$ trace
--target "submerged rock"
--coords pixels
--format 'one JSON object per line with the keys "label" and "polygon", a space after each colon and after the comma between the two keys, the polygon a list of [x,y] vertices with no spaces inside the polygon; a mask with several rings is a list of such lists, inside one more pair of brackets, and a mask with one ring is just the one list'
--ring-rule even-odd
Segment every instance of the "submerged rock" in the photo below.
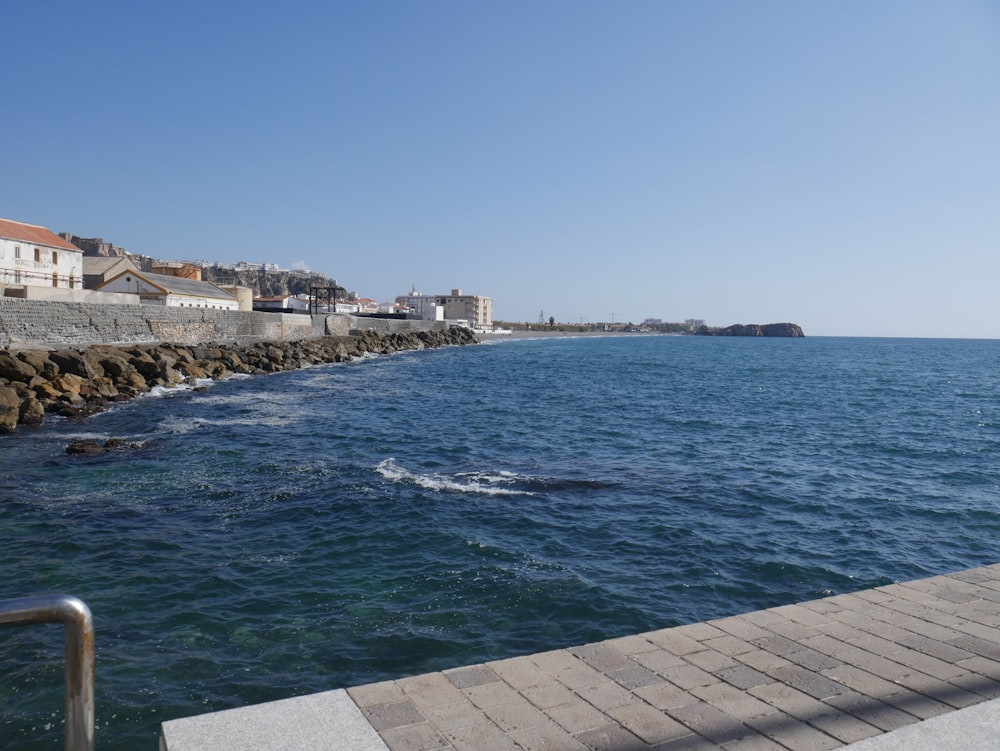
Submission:
{"label": "submerged rock", "polygon": [[66,448],[66,453],[72,455],[84,455],[88,456],[106,454],[105,453],[130,451],[144,448],[148,442],[140,442],[130,441],[120,438],[112,438],[102,442],[91,440],[83,440],[70,442]]}

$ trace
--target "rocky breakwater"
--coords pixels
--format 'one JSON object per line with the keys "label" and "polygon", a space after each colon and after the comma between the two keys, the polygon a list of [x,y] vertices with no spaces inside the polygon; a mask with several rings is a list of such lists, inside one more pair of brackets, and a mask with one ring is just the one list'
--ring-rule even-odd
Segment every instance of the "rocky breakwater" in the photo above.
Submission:
{"label": "rocky breakwater", "polygon": [[19,425],[41,425],[47,412],[70,417],[83,417],[103,410],[112,402],[130,399],[158,386],[169,387],[205,379],[219,380],[237,374],[257,375],[297,369],[320,364],[347,361],[368,353],[387,354],[399,351],[476,343],[476,337],[467,329],[452,329],[448,331],[427,331],[396,333],[361,332],[351,336],[313,338],[301,340],[191,346],[171,344],[123,346],[97,345],[81,349],[0,351],[0,433],[11,433]]}

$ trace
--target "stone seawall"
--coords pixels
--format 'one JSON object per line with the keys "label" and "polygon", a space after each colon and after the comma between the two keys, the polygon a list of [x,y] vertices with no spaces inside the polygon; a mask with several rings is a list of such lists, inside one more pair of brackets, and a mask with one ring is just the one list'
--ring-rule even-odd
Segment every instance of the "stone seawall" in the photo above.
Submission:
{"label": "stone seawall", "polygon": [[[84,348],[0,350],[0,433],[11,433],[19,425],[42,424],[46,412],[81,418],[102,410],[111,402],[125,400],[146,392],[156,386],[172,386],[201,379],[221,379],[237,373],[254,375],[295,369],[318,364],[347,361],[367,353],[385,354],[397,351],[476,343],[476,338],[469,329],[388,333],[361,331],[351,336],[321,336],[301,339],[204,344],[165,343],[157,344],[141,343],[128,346],[96,345]],[[195,333],[208,334],[207,327],[199,332],[196,326]]]}
{"label": "stone seawall", "polygon": [[99,344],[134,344],[168,342],[191,344],[218,341],[236,341],[255,338],[281,340],[324,335],[326,331],[324,317],[291,314],[135,305],[115,305],[46,301],[0,297],[0,348],[41,349]]}

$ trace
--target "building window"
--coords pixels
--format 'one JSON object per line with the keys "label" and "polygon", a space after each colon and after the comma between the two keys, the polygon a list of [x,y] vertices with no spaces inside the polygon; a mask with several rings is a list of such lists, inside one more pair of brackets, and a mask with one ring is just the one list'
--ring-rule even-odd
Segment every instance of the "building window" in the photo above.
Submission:
{"label": "building window", "polygon": [[16,284],[20,284],[21,282],[21,272],[18,268],[14,273],[14,283]]}
{"label": "building window", "polygon": [[34,250],[34,259],[36,263],[40,263],[41,261],[41,249],[36,247]]}
{"label": "building window", "polygon": [[14,249],[14,258],[16,259],[20,259],[21,257],[21,250],[20,246],[15,246]]}
{"label": "building window", "polygon": [[58,287],[58,274],[53,272],[52,277],[52,286],[54,287]]}
{"label": "building window", "polygon": [[56,251],[52,251],[52,262],[55,266],[58,262],[58,255]]}
{"label": "building window", "polygon": [[71,275],[69,278],[69,288],[71,289],[75,289],[75,276]]}

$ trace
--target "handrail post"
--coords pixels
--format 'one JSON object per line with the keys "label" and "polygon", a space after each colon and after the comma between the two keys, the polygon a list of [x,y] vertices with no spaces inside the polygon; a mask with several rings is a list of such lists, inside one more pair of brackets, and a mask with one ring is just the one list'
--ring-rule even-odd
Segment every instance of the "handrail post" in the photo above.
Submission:
{"label": "handrail post", "polygon": [[24,625],[54,622],[63,622],[65,637],[65,751],[94,751],[94,660],[95,654],[93,622],[90,610],[83,601],[70,595],[47,595],[0,600],[0,625]]}

